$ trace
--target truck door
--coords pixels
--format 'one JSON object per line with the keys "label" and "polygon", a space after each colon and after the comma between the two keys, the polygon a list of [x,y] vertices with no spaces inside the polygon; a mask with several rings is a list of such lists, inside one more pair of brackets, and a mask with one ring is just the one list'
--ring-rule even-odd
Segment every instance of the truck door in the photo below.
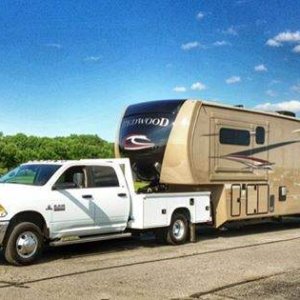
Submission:
{"label": "truck door", "polygon": [[120,170],[116,172],[114,168],[110,166],[102,166],[96,165],[88,167],[90,180],[90,192],[95,210],[94,213],[95,224],[101,232],[119,232],[124,231],[127,226],[130,208],[130,195],[125,183],[124,176]]}
{"label": "truck door", "polygon": [[[71,235],[92,234],[92,231],[95,226],[94,221],[94,206],[89,197],[90,193],[90,188],[87,187],[87,174],[85,166],[74,166],[67,169],[60,177],[54,185],[52,193],[52,199],[47,209],[52,211],[51,226],[51,230],[56,236],[56,234],[64,236],[67,235]],[[74,181],[75,174],[81,175],[82,180],[81,184],[76,184]]]}

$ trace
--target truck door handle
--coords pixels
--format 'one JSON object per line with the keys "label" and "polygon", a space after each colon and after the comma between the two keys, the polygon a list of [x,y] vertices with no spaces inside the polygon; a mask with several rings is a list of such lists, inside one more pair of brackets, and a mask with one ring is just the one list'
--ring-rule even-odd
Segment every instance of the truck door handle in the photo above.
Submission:
{"label": "truck door handle", "polygon": [[82,195],[82,198],[87,199],[91,199],[92,197],[92,195]]}
{"label": "truck door handle", "polygon": [[118,196],[121,197],[127,197],[127,194],[125,193],[119,193]]}

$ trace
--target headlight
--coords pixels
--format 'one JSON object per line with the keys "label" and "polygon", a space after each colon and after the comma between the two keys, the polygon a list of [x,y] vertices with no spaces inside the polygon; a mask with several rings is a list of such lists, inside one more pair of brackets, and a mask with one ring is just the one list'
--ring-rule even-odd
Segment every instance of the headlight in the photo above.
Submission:
{"label": "headlight", "polygon": [[4,207],[0,204],[0,217],[4,217],[8,214],[7,213]]}

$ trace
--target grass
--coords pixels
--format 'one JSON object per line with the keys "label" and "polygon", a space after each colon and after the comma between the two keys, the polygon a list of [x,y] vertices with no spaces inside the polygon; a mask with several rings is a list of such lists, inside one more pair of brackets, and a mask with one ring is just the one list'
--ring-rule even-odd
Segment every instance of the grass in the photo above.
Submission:
{"label": "grass", "polygon": [[136,192],[137,190],[146,186],[149,185],[149,182],[140,181],[136,181],[135,183],[134,181],[134,186]]}

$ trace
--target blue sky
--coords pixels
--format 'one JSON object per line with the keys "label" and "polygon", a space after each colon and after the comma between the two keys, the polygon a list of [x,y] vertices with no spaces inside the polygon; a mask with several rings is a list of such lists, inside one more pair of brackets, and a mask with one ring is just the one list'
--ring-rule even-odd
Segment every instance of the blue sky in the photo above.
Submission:
{"label": "blue sky", "polygon": [[0,105],[1,131],[5,134],[14,134],[18,132],[42,136],[55,136],[76,133],[96,134],[107,140],[113,141],[121,114],[127,105],[143,101],[162,99],[195,98],[222,102],[228,104],[243,104],[249,108],[254,107],[267,110],[286,109],[300,112],[300,2],[296,0],[171,0],[152,1],[140,0],[91,0],[74,1],[2,0],[0,6]]}

